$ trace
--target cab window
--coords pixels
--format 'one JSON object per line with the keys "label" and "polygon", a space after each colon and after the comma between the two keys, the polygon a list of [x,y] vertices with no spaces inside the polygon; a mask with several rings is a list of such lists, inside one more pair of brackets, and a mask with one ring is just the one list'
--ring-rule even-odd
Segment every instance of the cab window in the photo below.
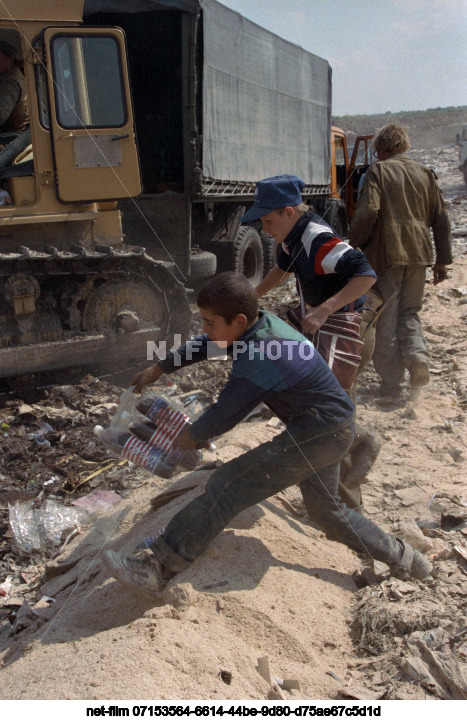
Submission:
{"label": "cab window", "polygon": [[52,67],[56,101],[56,111],[58,123],[64,128],[69,129],[79,128],[120,127],[126,123],[127,115],[123,85],[119,48],[115,38],[107,36],[58,36],[53,37],[51,45]]}

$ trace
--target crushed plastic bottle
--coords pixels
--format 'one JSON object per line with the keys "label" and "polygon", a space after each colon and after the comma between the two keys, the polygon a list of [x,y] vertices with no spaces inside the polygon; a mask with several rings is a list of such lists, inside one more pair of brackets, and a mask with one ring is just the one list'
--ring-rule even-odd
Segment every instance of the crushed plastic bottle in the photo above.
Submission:
{"label": "crushed plastic bottle", "polygon": [[65,506],[48,499],[41,507],[36,508],[33,500],[9,504],[9,520],[16,544],[21,550],[28,552],[39,549],[48,545],[56,545],[60,543],[63,531],[78,527],[86,522],[88,513],[83,509]]}

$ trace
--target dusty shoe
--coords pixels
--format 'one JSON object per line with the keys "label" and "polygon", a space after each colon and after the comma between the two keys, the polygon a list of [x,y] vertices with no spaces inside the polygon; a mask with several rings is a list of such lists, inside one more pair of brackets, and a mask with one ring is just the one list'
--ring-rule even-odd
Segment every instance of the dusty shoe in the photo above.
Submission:
{"label": "dusty shoe", "polygon": [[390,566],[391,573],[396,572],[396,574],[407,574],[416,579],[421,580],[428,578],[433,570],[433,564],[422,554],[405,541],[401,539],[396,539],[403,545],[403,553],[400,561],[396,564]]}
{"label": "dusty shoe", "polygon": [[410,375],[410,384],[412,388],[417,388],[422,387],[428,384],[430,379],[429,367],[427,362],[423,360],[418,360],[413,363],[409,371]]}
{"label": "dusty shoe", "polygon": [[163,589],[167,581],[162,578],[161,565],[152,552],[148,551],[144,551],[132,556],[111,550],[106,550],[103,554],[103,563],[111,575],[123,585],[133,590],[146,595],[152,595]]}

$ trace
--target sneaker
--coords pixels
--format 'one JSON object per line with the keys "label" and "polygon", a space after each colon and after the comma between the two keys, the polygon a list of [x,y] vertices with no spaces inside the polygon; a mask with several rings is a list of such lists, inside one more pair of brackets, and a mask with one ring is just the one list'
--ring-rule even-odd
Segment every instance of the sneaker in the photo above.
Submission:
{"label": "sneaker", "polygon": [[410,376],[410,384],[412,388],[417,388],[425,386],[429,383],[430,377],[429,368],[427,362],[423,360],[416,360],[412,365],[409,372]]}
{"label": "sneaker", "polygon": [[162,578],[161,565],[152,552],[148,551],[144,551],[132,556],[124,555],[123,553],[110,550],[106,550],[103,554],[103,563],[111,575],[123,585],[133,590],[146,595],[153,595],[164,588],[167,582]]}
{"label": "sneaker", "polygon": [[430,576],[433,569],[432,563],[422,554],[405,541],[398,538],[397,540],[403,545],[403,552],[400,561],[396,564],[390,566],[391,573],[395,572],[409,575],[415,579],[422,580],[426,579]]}

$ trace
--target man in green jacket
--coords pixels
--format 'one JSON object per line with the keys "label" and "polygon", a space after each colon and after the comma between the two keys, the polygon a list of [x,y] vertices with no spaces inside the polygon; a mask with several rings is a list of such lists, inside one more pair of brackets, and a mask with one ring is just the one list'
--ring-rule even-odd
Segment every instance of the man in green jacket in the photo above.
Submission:
{"label": "man in green jacket", "polygon": [[23,74],[16,63],[17,50],[10,42],[0,41],[0,134],[7,133],[19,133],[26,129],[29,123],[26,81]]}
{"label": "man in green jacket", "polygon": [[[405,129],[397,124],[389,124],[375,138],[375,151],[379,161],[372,164],[366,174],[360,199],[352,223],[350,233],[351,244],[362,249],[379,278],[375,288],[385,301],[394,296],[378,320],[373,362],[381,381],[379,390],[382,395],[397,397],[401,393],[406,368],[409,372],[411,388],[424,387],[429,381],[429,355],[423,335],[419,315],[423,301],[426,267],[433,265],[434,284],[444,281],[447,276],[446,266],[452,262],[450,220],[434,172],[414,160],[405,153],[411,147]],[[434,255],[430,229],[432,230],[436,257]]]}

